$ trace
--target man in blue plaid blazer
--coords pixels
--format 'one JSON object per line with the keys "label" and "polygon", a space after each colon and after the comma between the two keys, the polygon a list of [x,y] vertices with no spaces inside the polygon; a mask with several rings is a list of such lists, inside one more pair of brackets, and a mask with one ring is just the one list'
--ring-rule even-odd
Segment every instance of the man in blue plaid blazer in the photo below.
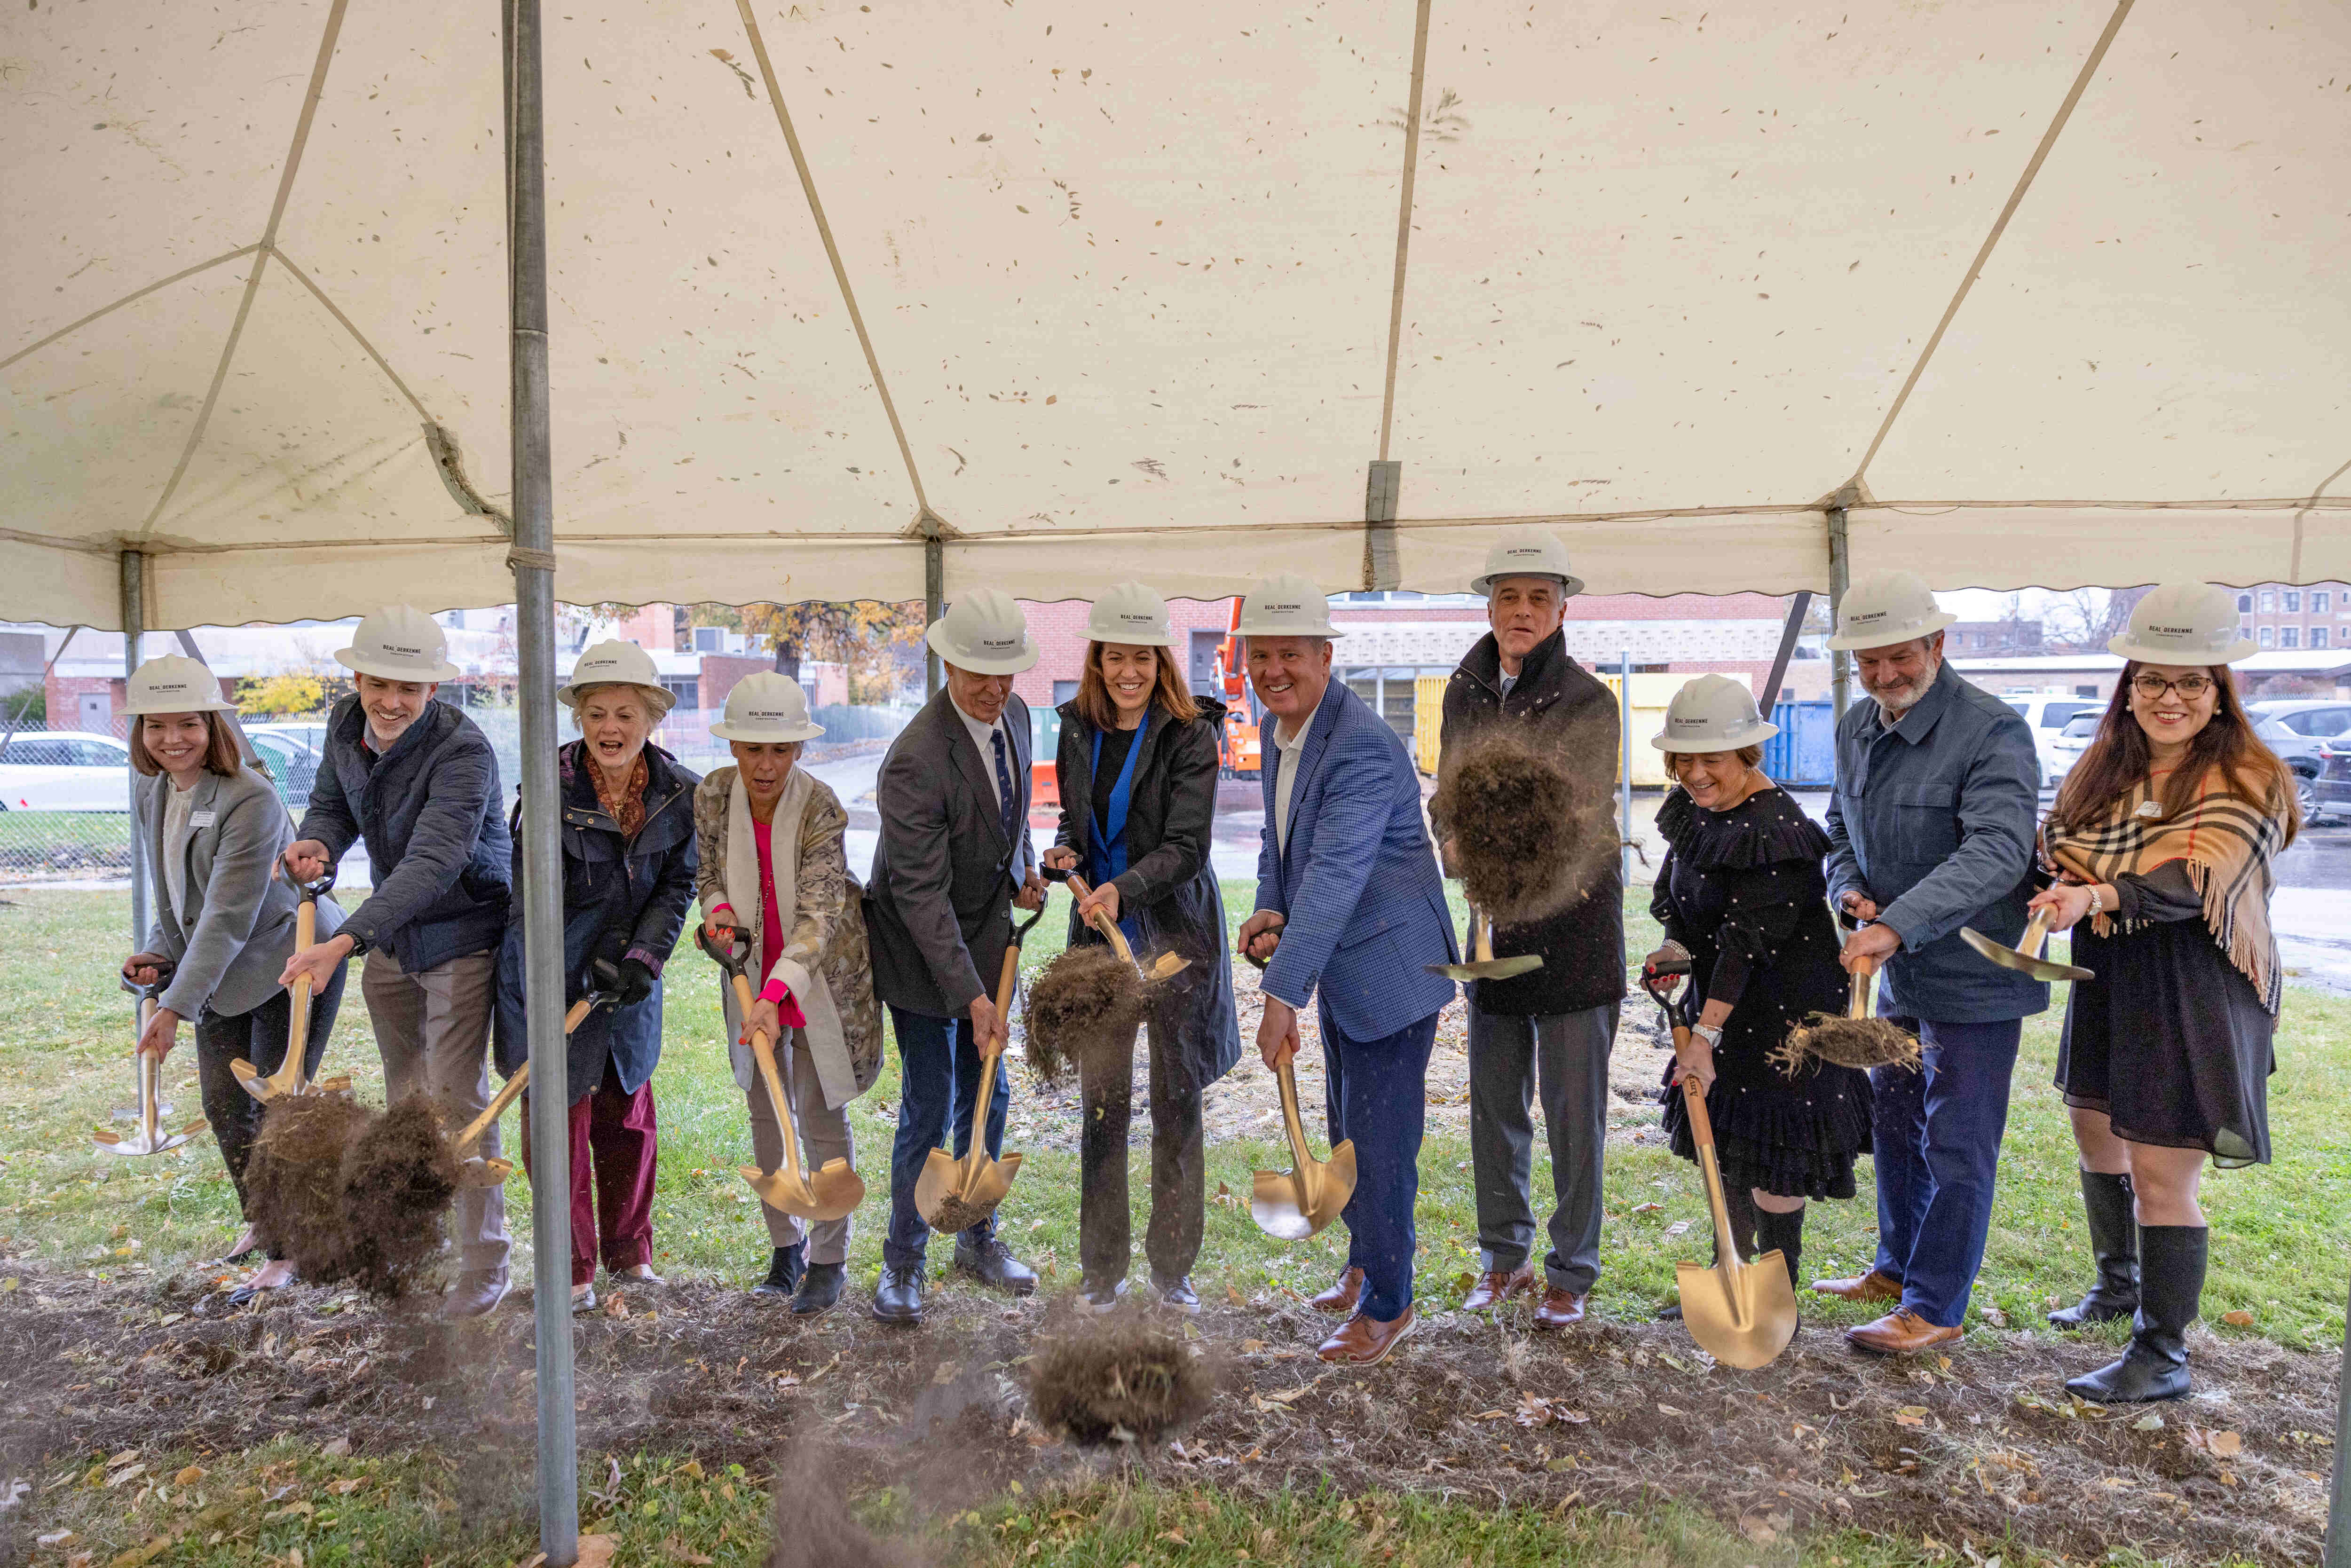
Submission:
{"label": "man in blue plaid blazer", "polygon": [[1272,1068],[1298,1049],[1297,1014],[1314,998],[1325,1059],[1331,1142],[1354,1141],[1358,1182],[1342,1217],[1350,1232],[1349,1263],[1337,1286],[1314,1299],[1317,1308],[1348,1317],[1317,1352],[1327,1362],[1374,1364],[1411,1330],[1417,1161],[1425,1124],[1425,1079],[1439,1012],[1455,996],[1455,984],[1426,970],[1458,956],[1439,871],[1422,810],[1417,774],[1399,737],[1332,674],[1332,628],[1322,591],[1305,579],[1280,576],[1260,584],[1244,603],[1240,625],[1252,686],[1272,723],[1261,771],[1265,805],[1257,907],[1239,935],[1243,952],[1266,963],[1259,1050]]}

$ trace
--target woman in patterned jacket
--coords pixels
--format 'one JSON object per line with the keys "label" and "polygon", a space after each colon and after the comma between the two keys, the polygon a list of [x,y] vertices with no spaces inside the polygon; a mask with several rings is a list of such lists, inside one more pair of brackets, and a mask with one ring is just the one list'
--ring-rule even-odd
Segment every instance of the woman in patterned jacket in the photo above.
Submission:
{"label": "woman in patterned jacket", "polygon": [[[779,674],[760,672],[736,685],[713,735],[728,741],[736,765],[711,770],[696,791],[693,813],[700,849],[699,890],[707,934],[723,944],[745,931],[757,956],[757,998],[747,1020],[730,987],[723,994],[736,1078],[747,1093],[755,1156],[762,1169],[774,1170],[783,1158],[782,1134],[747,1047],[752,1029],[779,1041],[788,1026],[791,1049],[777,1051],[796,1132],[812,1168],[836,1157],[855,1163],[845,1104],[872,1086],[881,1068],[883,1032],[873,994],[860,889],[847,869],[844,841],[847,814],[832,790],[796,765],[806,741],[820,735],[797,683]],[[795,1314],[820,1313],[836,1303],[843,1287],[851,1220],[847,1218],[806,1226],[799,1218],[762,1204],[772,1249],[769,1270],[752,1293],[765,1298],[789,1295]]]}

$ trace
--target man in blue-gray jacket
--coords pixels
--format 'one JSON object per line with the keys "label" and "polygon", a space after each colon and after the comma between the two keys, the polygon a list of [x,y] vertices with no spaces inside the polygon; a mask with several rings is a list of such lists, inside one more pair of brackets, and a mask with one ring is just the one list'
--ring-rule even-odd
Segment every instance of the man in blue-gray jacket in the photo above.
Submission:
{"label": "man in blue-gray jacket", "polygon": [[[321,877],[359,840],[366,843],[375,884],[334,936],[292,955],[280,983],[308,970],[318,983],[350,954],[367,955],[361,982],[392,1103],[423,1092],[441,1100],[462,1124],[488,1105],[488,1055],[496,955],[507,920],[511,839],[501,806],[497,763],[486,736],[457,708],[434,700],[438,683],[458,673],[446,660],[445,638],[429,616],[402,604],[364,618],[337,659],[353,671],[357,692],[333,707],[316,784],[285,868],[298,882]],[[509,1246],[500,1188],[465,1187],[458,1193],[451,1229],[460,1268],[444,1309],[453,1318],[486,1314],[509,1289]],[[498,1153],[496,1126],[481,1141],[484,1155]]]}
{"label": "man in blue-gray jacket", "polygon": [[1842,601],[1833,649],[1853,652],[1868,702],[1855,705],[1837,725],[1835,787],[1828,812],[1830,898],[1860,925],[1844,944],[1846,967],[1883,967],[1879,1011],[1920,1036],[1924,1070],[1881,1068],[1873,1072],[1879,1236],[1874,1268],[1856,1279],[1818,1281],[1815,1291],[1851,1301],[1896,1302],[1886,1316],[1847,1332],[1853,1345],[1877,1354],[1916,1353],[1958,1340],[1984,1249],[2022,1018],[2047,1009],[2047,986],[1981,959],[1959,938],[1963,925],[2013,945],[2025,927],[2039,779],[2032,737],[2022,717],[1999,698],[1965,681],[1943,661],[1943,631],[1952,621],[1916,574],[1883,570],[1856,580]]}
{"label": "man in blue-gray jacket", "polygon": [[1456,995],[1453,981],[1427,973],[1426,965],[1456,961],[1453,931],[1412,761],[1395,733],[1332,674],[1332,628],[1325,595],[1308,579],[1286,575],[1262,581],[1244,602],[1239,623],[1251,685],[1273,722],[1262,774],[1265,803],[1256,910],[1238,935],[1242,952],[1265,963],[1259,1051],[1270,1069],[1298,1050],[1298,1013],[1314,999],[1325,1059],[1331,1142],[1354,1142],[1357,1182],[1342,1217],[1350,1232],[1349,1263],[1338,1284],[1312,1303],[1347,1320],[1317,1351],[1322,1360],[1369,1365],[1411,1332],[1417,1162],[1425,1124],[1426,1075],[1439,1012]]}

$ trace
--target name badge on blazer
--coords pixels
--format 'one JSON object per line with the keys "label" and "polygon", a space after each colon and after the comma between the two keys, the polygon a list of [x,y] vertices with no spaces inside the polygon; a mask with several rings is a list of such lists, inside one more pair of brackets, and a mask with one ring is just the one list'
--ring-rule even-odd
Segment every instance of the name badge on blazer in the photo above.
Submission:
{"label": "name badge on blazer", "polygon": [[192,831],[211,828],[216,825],[217,814],[215,810],[204,810],[191,813],[190,827]]}

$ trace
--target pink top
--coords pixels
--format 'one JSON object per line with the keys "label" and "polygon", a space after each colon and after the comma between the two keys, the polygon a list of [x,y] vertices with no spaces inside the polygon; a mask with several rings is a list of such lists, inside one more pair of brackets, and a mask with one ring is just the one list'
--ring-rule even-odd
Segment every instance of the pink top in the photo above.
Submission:
{"label": "pink top", "polygon": [[[761,974],[769,974],[781,955],[785,939],[785,924],[775,896],[771,845],[771,824],[754,821],[752,824],[762,895],[762,938]],[[807,1019],[788,986],[778,977],[769,979],[761,991],[759,998],[778,1004],[779,1021],[788,1028],[805,1027]],[[716,906],[732,913],[731,904]]]}

